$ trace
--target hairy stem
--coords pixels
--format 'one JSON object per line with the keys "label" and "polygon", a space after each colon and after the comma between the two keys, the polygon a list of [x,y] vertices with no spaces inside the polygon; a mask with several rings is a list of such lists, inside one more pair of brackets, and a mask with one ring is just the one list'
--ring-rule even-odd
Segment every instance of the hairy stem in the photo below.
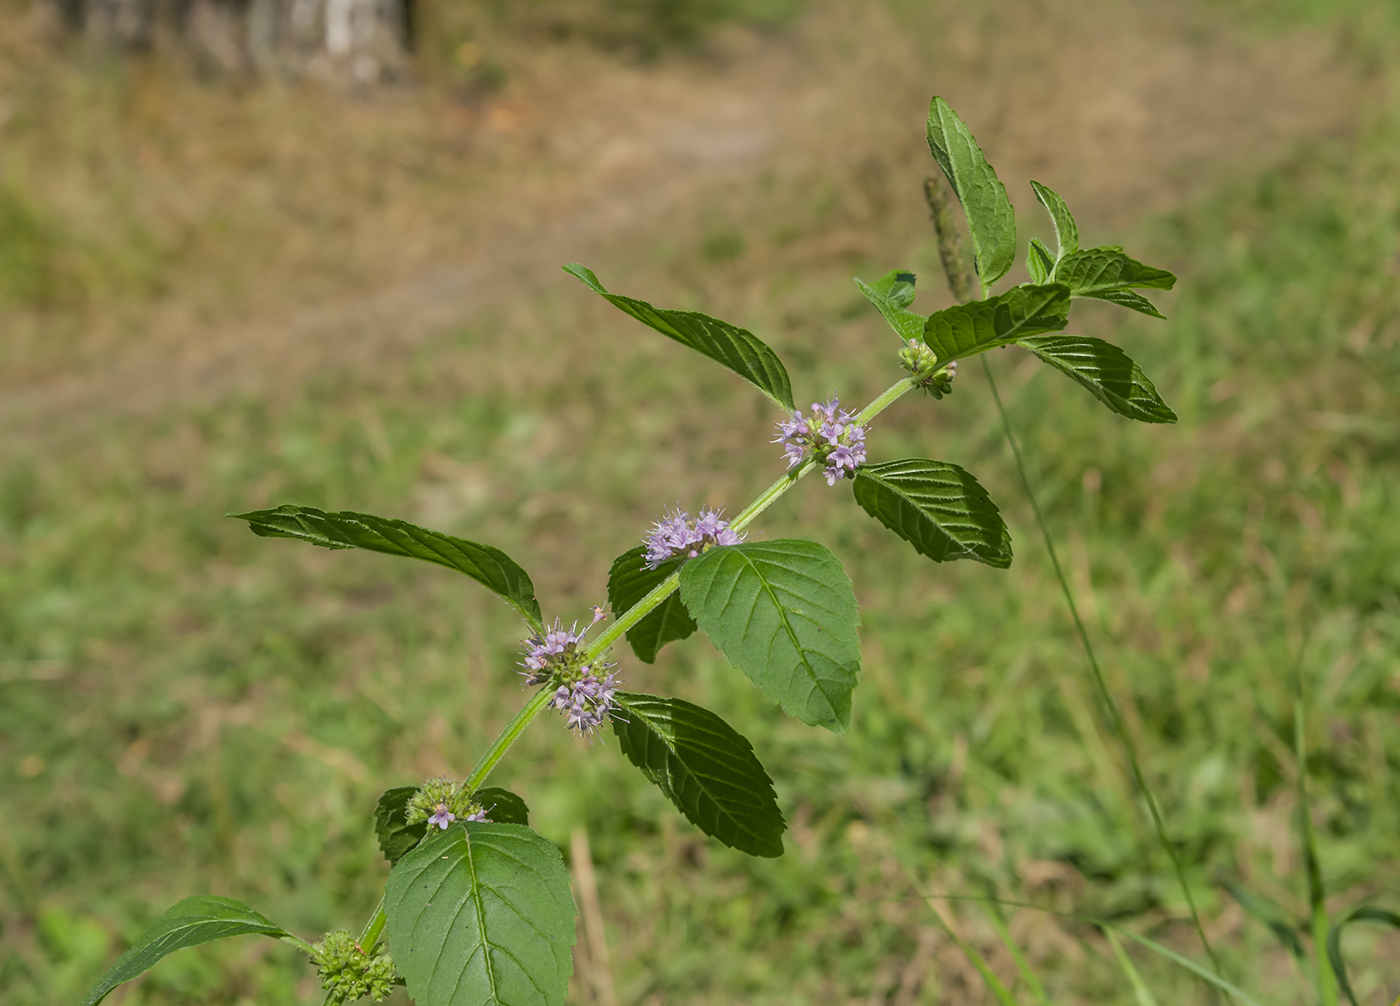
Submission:
{"label": "hairy stem", "polygon": [[981,361],[1023,484],[1068,609],[1085,652],[1101,699],[1107,712],[1110,726],[1126,753],[1136,785],[1148,807],[1159,842],[1168,854],[1187,903],[1195,929],[1217,975],[1221,974],[1220,964],[1206,935],[1179,856],[1166,831],[1158,803],[1142,772],[1135,745],[1126,727],[1117,705],[1107,685],[1088,634],[1077,609],[1072,592],[1058,559],[1051,535],[1025,469],[1022,456],[989,365],[984,355]]}

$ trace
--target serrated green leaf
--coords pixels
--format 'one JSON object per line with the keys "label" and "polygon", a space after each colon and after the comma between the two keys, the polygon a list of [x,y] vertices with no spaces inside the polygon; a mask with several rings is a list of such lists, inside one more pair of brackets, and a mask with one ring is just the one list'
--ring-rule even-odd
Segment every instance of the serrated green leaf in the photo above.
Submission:
{"label": "serrated green leaf", "polygon": [[1050,214],[1057,238],[1057,251],[1056,260],[1079,251],[1079,235],[1076,222],[1065,201],[1056,193],[1047,186],[1032,180],[1031,185],[1037,199]]}
{"label": "serrated green leaf", "polygon": [[[608,584],[608,601],[615,615],[622,615],[672,574],[683,561],[677,558],[664,563],[655,570],[646,568],[645,546],[638,546],[617,557],[611,567]],[[647,663],[653,663],[660,648],[668,642],[687,638],[696,630],[696,624],[687,611],[678,593],[673,593],[626,632],[626,637],[637,657]]]}
{"label": "serrated green leaf", "polygon": [[749,331],[697,312],[656,308],[648,302],[611,293],[605,289],[592,271],[577,263],[569,263],[564,269],[625,313],[662,334],[720,363],[751,383],[789,413],[795,410],[788,373],[775,352],[765,343]]}
{"label": "serrated green leaf", "polygon": [[702,831],[726,845],[754,856],[775,857],[783,855],[781,836],[786,826],[769,779],[748,741],[713,712],[683,700],[635,693],[618,693],[616,700],[621,711],[611,722],[624,754],[667,796],[682,814]]}
{"label": "serrated green leaf", "polygon": [[216,896],[197,896],[183,899],[152,922],[88,994],[82,1006],[94,1006],[116,987],[139,976],[171,952],[238,935],[260,934],[293,941],[309,953],[310,948],[258,913],[233,899]]}
{"label": "serrated green leaf", "polygon": [[1367,906],[1362,906],[1351,911],[1331,928],[1327,936],[1326,947],[1329,961],[1339,987],[1353,1006],[1359,1006],[1358,1001],[1350,984],[1345,961],[1341,952],[1341,934],[1344,927],[1353,922],[1363,921],[1390,926],[1400,930],[1400,914],[1383,909]]}
{"label": "serrated green leaf", "polygon": [[558,848],[528,828],[514,824],[466,822],[435,833],[401,859],[390,874],[385,894],[387,930],[396,965],[405,979],[409,995],[421,1006],[556,1006],[564,1001],[572,968],[571,949],[575,941],[574,910],[568,875]]}
{"label": "serrated green leaf", "polygon": [[1146,266],[1123,253],[1118,246],[1103,246],[1062,256],[1056,266],[1053,274],[1055,281],[1069,286],[1073,296],[1101,299],[1159,318],[1163,317],[1151,302],[1133,292],[1132,288],[1155,289],[1172,289],[1177,278],[1168,271]]}
{"label": "serrated green leaf", "polygon": [[260,536],[292,538],[330,549],[355,548],[423,560],[461,572],[491,590],[515,607],[537,631],[542,630],[542,617],[530,576],[504,552],[494,547],[427,529],[401,520],[354,512],[328,512],[311,507],[285,506],[227,516],[248,521],[251,530]]}
{"label": "serrated green leaf", "polygon": [[1057,284],[1019,286],[989,299],[958,305],[933,313],[927,320],[923,335],[925,342],[937,354],[939,363],[944,364],[1031,336],[1063,329],[1067,323],[1071,297],[1069,287]]}
{"label": "serrated green leaf", "polygon": [[1031,279],[1034,284],[1042,285],[1048,282],[1055,265],[1055,259],[1043,242],[1037,236],[1030,239],[1027,256],[1027,269]]}
{"label": "serrated green leaf", "polygon": [[711,549],[681,567],[680,592],[689,612],[718,648],[789,713],[807,723],[842,732],[850,726],[851,695],[859,669],[858,614],[850,582],[836,556],[818,543],[801,540],[776,540]]}
{"label": "serrated green leaf", "polygon": [[1003,569],[1013,561],[1009,531],[989,495],[971,474],[955,464],[925,459],[906,459],[859,466],[852,487],[857,502],[873,517],[914,546],[918,552],[938,562],[969,558]]}
{"label": "serrated green leaf", "polygon": [[927,120],[927,139],[931,152],[939,164],[963,207],[973,247],[977,271],[984,291],[1008,272],[1014,262],[1016,250],[1016,227],[1015,214],[1005,188],[988,162],[968,127],[942,98],[935,96],[931,102]]}
{"label": "serrated green leaf", "polygon": [[1100,339],[1081,336],[1043,336],[1022,340],[1019,344],[1078,382],[1113,411],[1128,418],[1150,423],[1175,423],[1177,418],[1138,365],[1119,348]]}
{"label": "serrated green leaf", "polygon": [[896,269],[870,284],[855,277],[854,282],[866,297],[880,312],[897,334],[906,340],[917,339],[922,335],[925,317],[905,309],[914,301],[915,275],[911,272]]}
{"label": "serrated green leaf", "polygon": [[510,791],[499,787],[488,787],[478,790],[473,794],[472,799],[483,806],[485,814],[492,823],[528,825],[528,808],[522,798]]}
{"label": "serrated green leaf", "polygon": [[375,809],[375,829],[379,847],[391,866],[421,841],[427,831],[427,821],[409,825],[406,821],[407,804],[417,790],[417,786],[402,786],[388,789],[380,797]]}

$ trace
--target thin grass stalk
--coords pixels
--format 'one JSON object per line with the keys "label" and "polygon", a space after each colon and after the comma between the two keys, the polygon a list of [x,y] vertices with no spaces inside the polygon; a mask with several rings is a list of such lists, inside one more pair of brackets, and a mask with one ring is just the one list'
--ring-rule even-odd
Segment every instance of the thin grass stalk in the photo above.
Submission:
{"label": "thin grass stalk", "polygon": [[1021,976],[1041,1006],[1052,1006],[1043,985],[1026,959],[1019,946],[1011,937],[1007,925],[1003,919],[995,901],[986,901],[983,905],[999,937],[1011,956]]}
{"label": "thin grass stalk", "polygon": [[925,900],[939,927],[956,946],[979,973],[1001,1006],[1018,1006],[1016,999],[992,970],[980,953],[961,938],[944,918],[931,898],[926,896]]}
{"label": "thin grass stalk", "polygon": [[1103,933],[1112,950],[1121,969],[1124,973],[1133,989],[1138,1006],[1158,1006],[1157,1001],[1132,962],[1112,929],[1104,929]]}
{"label": "thin grass stalk", "polygon": [[[1179,857],[1167,834],[1157,801],[1142,772],[1135,748],[1099,666],[1093,647],[1077,610],[1072,591],[1060,565],[1051,536],[1026,472],[1018,445],[985,354],[981,354],[981,361],[1021,479],[1074,624],[1085,651],[1101,698],[1109,715],[1110,723],[1128,758],[1136,785],[1147,803],[1159,842],[1168,854],[1187,903],[1195,930],[1217,976],[1221,976],[1221,966],[1205,932]],[[925,178],[924,190],[936,234],[940,257],[951,290],[960,303],[972,300],[973,283],[962,254],[960,234],[953,221],[946,187],[935,174]]]}
{"label": "thin grass stalk", "polygon": [[1330,926],[1325,903],[1326,896],[1311,818],[1308,792],[1305,731],[1305,717],[1300,656],[1295,673],[1297,689],[1294,714],[1294,739],[1297,770],[1298,811],[1305,861],[1315,962],[1315,979],[1318,997],[1322,1006],[1339,1006],[1340,990],[1325,949]]}

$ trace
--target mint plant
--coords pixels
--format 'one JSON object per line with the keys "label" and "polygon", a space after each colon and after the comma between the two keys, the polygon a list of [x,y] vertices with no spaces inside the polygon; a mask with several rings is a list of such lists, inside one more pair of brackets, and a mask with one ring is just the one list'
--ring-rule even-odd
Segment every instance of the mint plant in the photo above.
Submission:
{"label": "mint plant", "polygon": [[395,519],[290,505],[238,514],[254,533],[336,549],[357,548],[432,562],[463,573],[517,609],[525,624],[519,675],[532,694],[463,780],[435,779],[391,789],[378,800],[373,827],[391,868],[382,902],[357,935],[342,929],[310,945],[239,902],[217,897],[186,898],[157,919],[91,991],[88,1006],[176,950],[235,935],[260,934],[290,942],[316,964],[330,1004],[384,996],[398,983],[422,1006],[559,1004],[565,997],[572,966],[575,909],[561,852],[531,828],[524,801],[486,781],[525,729],[549,712],[580,735],[613,734],[623,754],[699,829],[726,846],[757,857],[780,857],[786,824],[768,774],[750,743],[716,713],[681,699],[625,691],[614,649],[624,638],[639,661],[653,663],[662,647],[701,631],[789,716],[839,733],[849,728],[861,661],[856,598],[839,558],[821,543],[802,539],[754,540],[749,530],[765,510],[815,471],[833,492],[849,485],[856,505],[936,563],[966,558],[1004,569],[1013,561],[1010,535],[994,502],[972,474],[955,464],[926,458],[869,461],[882,412],[913,391],[939,400],[953,391],[959,361],[1017,344],[1082,385],[1114,413],[1143,422],[1173,422],[1176,418],[1144,373],[1122,350],[1099,339],[1064,333],[1074,299],[1090,297],[1162,318],[1140,291],[1171,289],[1174,276],[1131,259],[1116,245],[1082,249],[1074,217],[1058,194],[1033,181],[1034,196],[1051,216],[1057,248],[1033,237],[1025,260],[1030,282],[992,293],[1014,264],[1017,248],[1014,208],[967,126],[941,98],[933,98],[927,122],[928,145],[963,210],[974,257],[970,273],[962,259],[936,185],[931,192],[945,270],[959,304],[925,315],[913,310],[916,276],[902,269],[856,285],[898,336],[894,361],[904,373],[859,411],[843,407],[838,397],[797,408],[787,371],[775,351],[750,331],[700,313],[663,308],[609,291],[591,270],[574,263],[564,269],[599,295],[646,326],[732,370],[778,407],[772,447],[778,479],[731,519],[711,510],[660,512],[653,527],[612,563],[605,598],[584,628],[557,615],[547,624],[528,573],[500,549]]}

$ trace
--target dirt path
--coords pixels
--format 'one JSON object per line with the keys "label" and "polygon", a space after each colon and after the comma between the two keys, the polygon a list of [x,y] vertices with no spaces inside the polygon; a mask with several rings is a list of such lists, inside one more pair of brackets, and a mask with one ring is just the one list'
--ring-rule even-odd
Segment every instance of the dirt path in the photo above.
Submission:
{"label": "dirt path", "polygon": [[[480,142],[497,164],[495,181],[477,199],[479,225],[473,246],[405,281],[211,332],[172,325],[87,366],[0,389],[0,426],[24,439],[41,434],[80,433],[115,416],[148,414],[228,396],[290,388],[331,367],[370,368],[377,361],[520,297],[563,288],[559,264],[577,258],[605,266],[631,249],[646,248],[741,188],[752,196],[756,178],[791,189],[821,178],[852,178],[869,171],[903,180],[927,168],[920,130],[929,94],[943,93],[971,123],[1025,214],[1033,205],[1020,180],[1033,176],[1053,184],[1090,224],[1120,231],[1142,215],[1170,208],[1232,169],[1265,163],[1301,140],[1348,129],[1364,89],[1356,73],[1333,56],[1330,40],[1314,35],[1248,39],[1181,5],[1087,3],[1050,7],[1028,1],[998,4],[993,14],[927,15],[918,25],[897,24],[881,5],[819,5],[793,27],[770,36],[736,31],[718,39],[710,59],[675,59],[651,68],[624,68],[578,52],[563,52],[494,102],[480,118]],[[888,234],[864,238],[836,228],[783,253],[800,257],[853,240],[870,251],[907,249],[924,221],[914,193],[897,195]]]}

